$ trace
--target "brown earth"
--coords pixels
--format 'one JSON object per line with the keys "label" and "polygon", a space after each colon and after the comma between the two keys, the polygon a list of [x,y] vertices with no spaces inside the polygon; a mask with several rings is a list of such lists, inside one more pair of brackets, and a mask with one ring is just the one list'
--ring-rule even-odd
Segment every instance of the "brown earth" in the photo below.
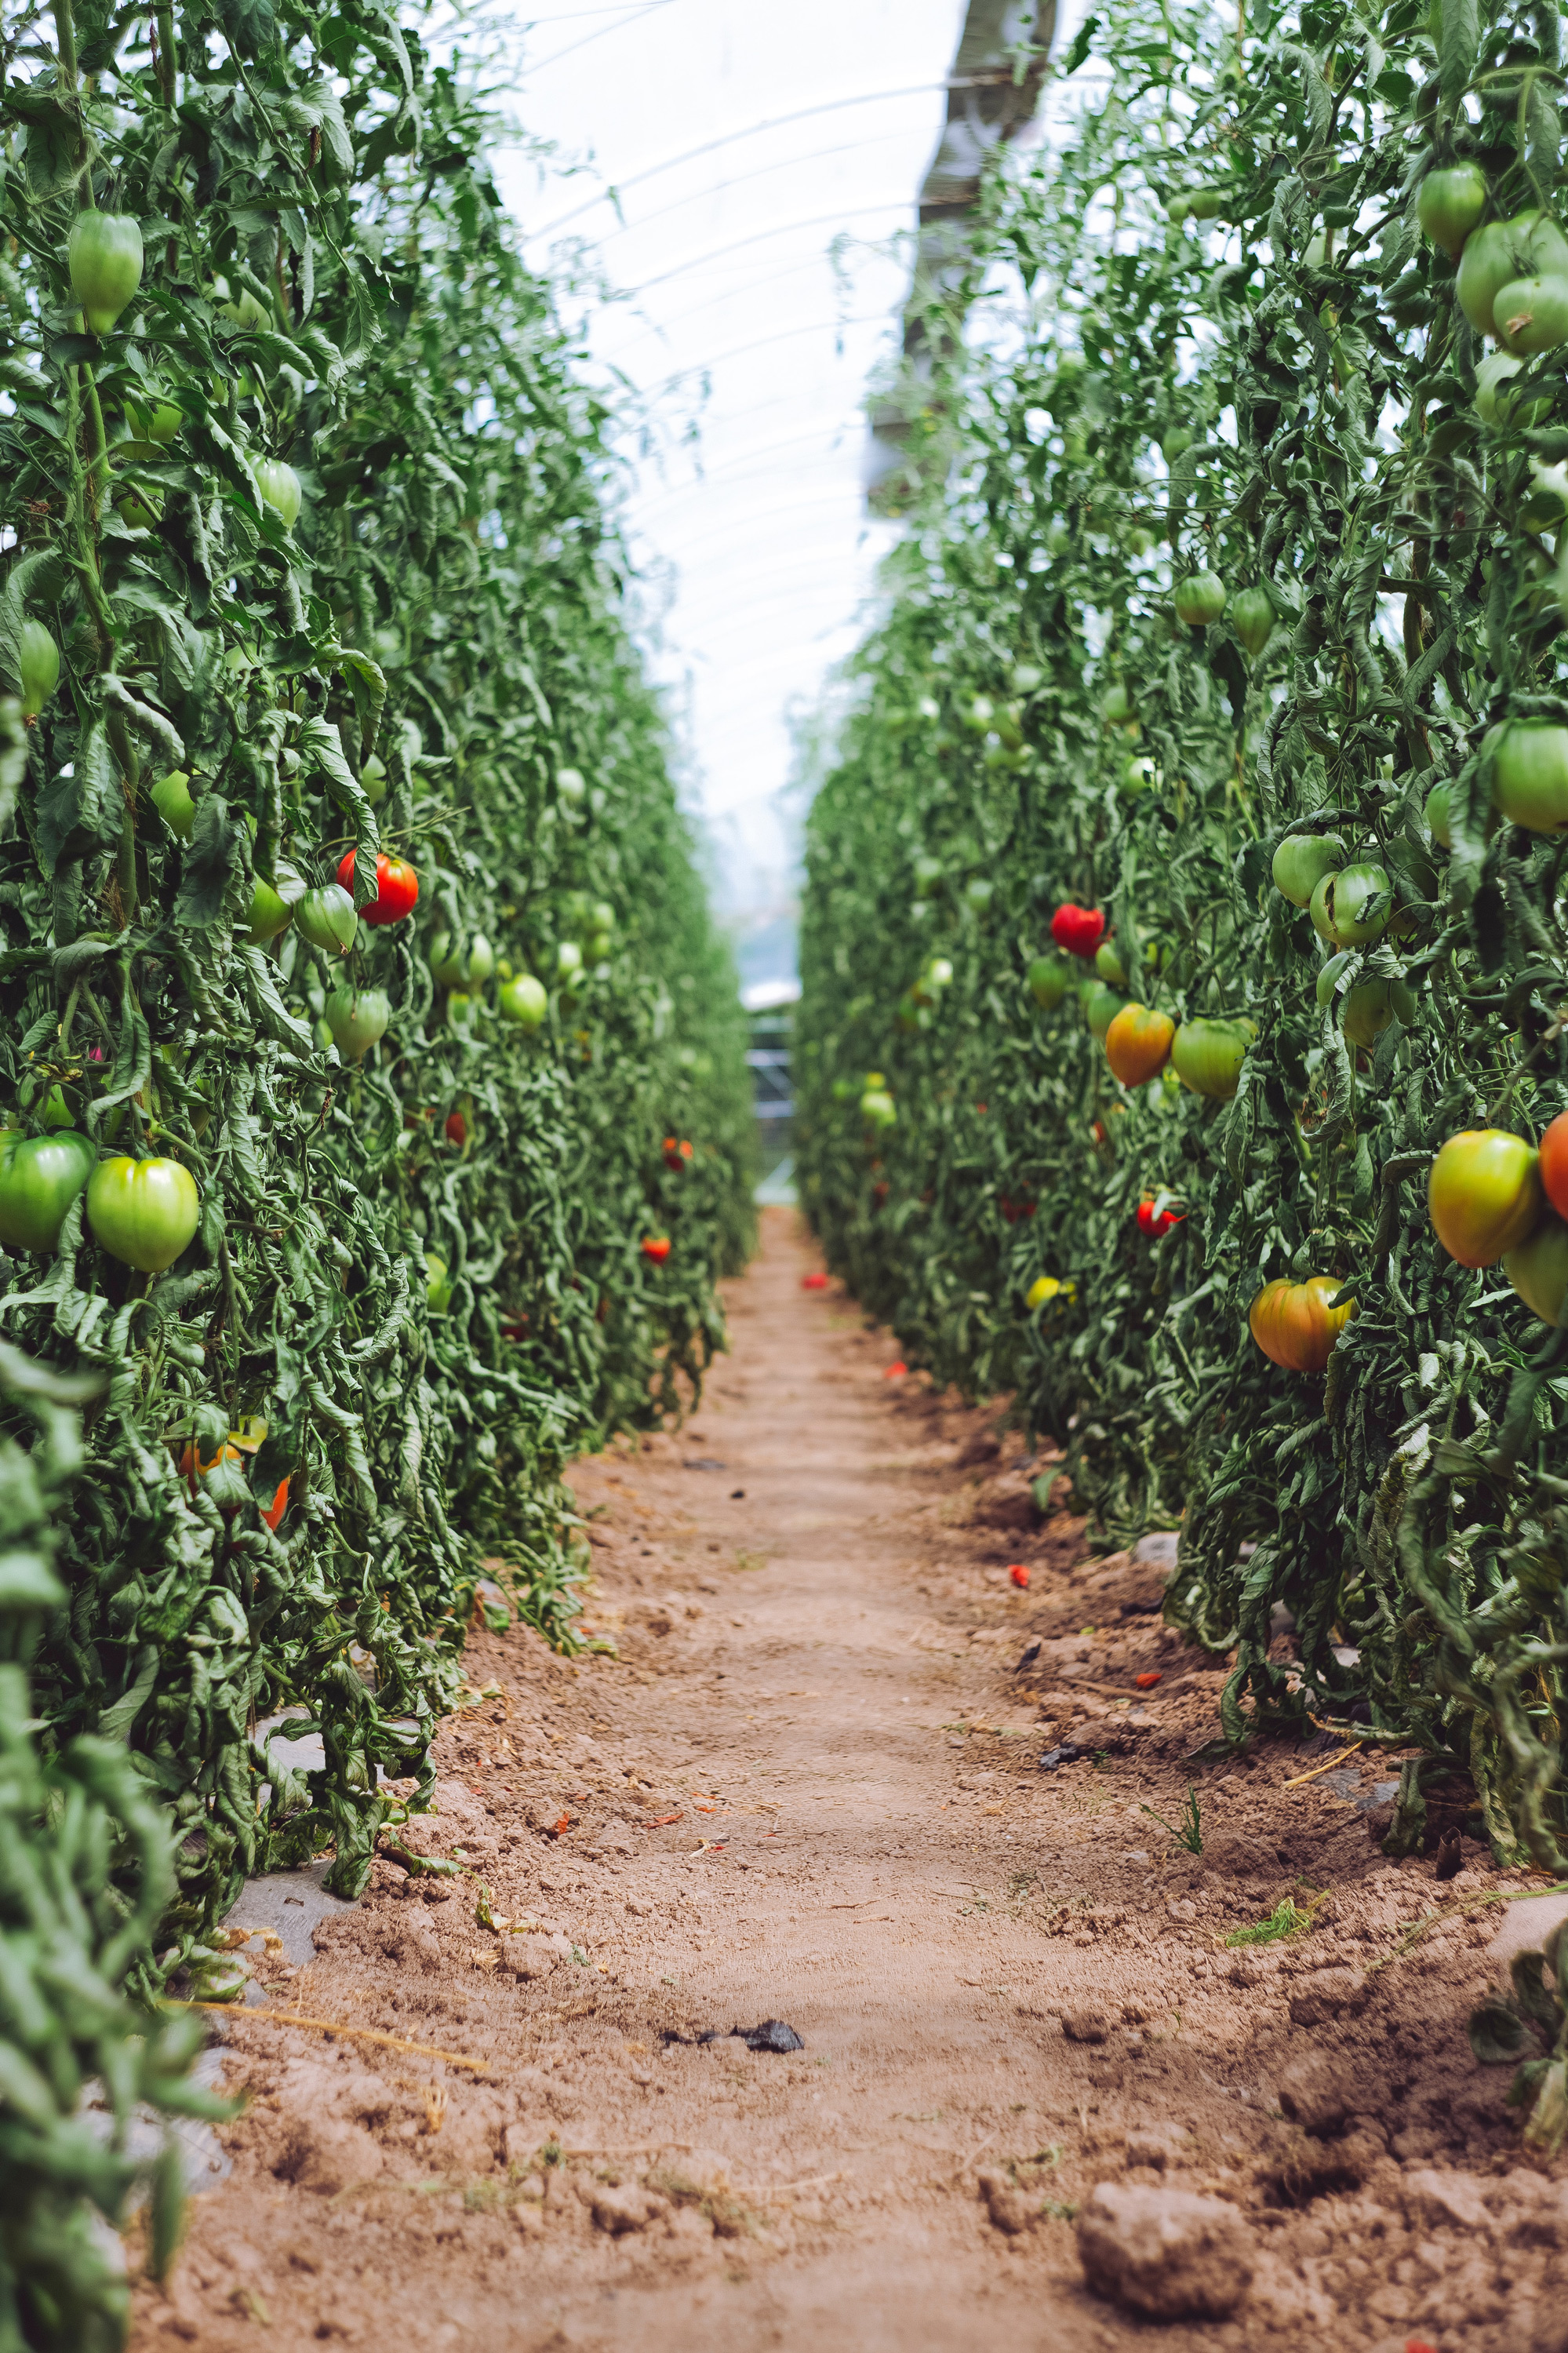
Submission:
{"label": "brown earth", "polygon": [[[1186,1761],[1212,1734],[1220,1672],[1158,1620],[1159,1567],[1089,1559],[1074,1518],[1036,1519],[1017,1437],[889,1369],[896,1351],[838,1292],[801,1288],[812,1259],[788,1212],[769,1212],[762,1257],[730,1293],[733,1352],[684,1430],[610,1450],[575,1472],[597,1576],[588,1619],[620,1653],[564,1662],[526,1632],[473,1638],[468,1704],[441,1733],[439,1811],[410,1827],[409,1847],[467,1863],[456,1882],[425,1881],[382,1859],[365,1901],[322,1923],[303,1969],[253,1939],[259,2006],[226,2019],[227,2075],[251,2105],[222,2135],[233,2173],[201,2200],[168,2294],[139,2287],[134,2344],[281,2352],[337,2338],[480,2353],[708,2353],[989,2348],[1260,2347],[1276,2336],[1376,2352],[1563,2353],[1568,2347],[1568,2179],[1522,2155],[1504,2070],[1476,2066],[1463,2028],[1518,1877],[1496,1873],[1479,1847],[1445,1886],[1427,1860],[1390,1864],[1369,1837],[1367,1810],[1387,1760],[1333,1761],[1282,1741],[1244,1763]],[[1281,1942],[1226,1946],[1289,1897],[1307,1924]],[[728,2030],[784,2020],[804,2047],[753,2053]],[[1203,1852],[1172,1835],[1195,1784]],[[1077,1736],[1086,1756],[1042,1773],[1042,1750]],[[279,2013],[337,2022],[332,2038]]]}

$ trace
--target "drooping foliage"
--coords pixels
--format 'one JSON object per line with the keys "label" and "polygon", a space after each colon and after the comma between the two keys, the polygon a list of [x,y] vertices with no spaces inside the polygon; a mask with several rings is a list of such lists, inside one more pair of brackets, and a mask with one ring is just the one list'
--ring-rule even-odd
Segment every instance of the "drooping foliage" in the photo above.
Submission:
{"label": "drooping foliage", "polygon": [[[427,1792],[432,1725],[450,1698],[482,1568],[552,1640],[572,1643],[578,1546],[561,1463],[611,1426],[646,1426],[689,1395],[722,1334],[713,1282],[748,1250],[750,1121],[741,1011],[669,778],[664,728],[628,633],[607,411],[589,391],[545,285],[520,264],[485,160],[488,120],[387,9],[237,3],[131,12],[66,1],[7,16],[0,202],[0,693],[16,807],[0,831],[0,1332],[49,1378],[95,1377],[77,1460],[60,1462],[50,1597],[34,1609],[26,1651],[43,1777],[97,1758],[91,1855],[131,1907],[115,1960],[151,1986],[153,1921],[162,1966],[220,1967],[204,1938],[247,1870],[332,1849],[331,1884],[357,1890],[402,1776]],[[37,1146],[64,1132],[84,1137],[79,1175],[39,1243]],[[322,1770],[282,1768],[258,1729],[284,1709],[324,1741]],[[173,1883],[149,1908],[141,1824],[172,1828]],[[113,1189],[162,1166],[176,1206],[135,1220]],[[20,1404],[4,1417],[25,1465],[36,1427]],[[0,2056],[23,2022],[0,1987]]]}
{"label": "drooping foliage", "polygon": [[[1392,1846],[1419,1841],[1429,1793],[1467,1777],[1494,1851],[1558,1868],[1568,1836],[1562,1752],[1568,1636],[1568,1340],[1531,1314],[1501,1265],[1460,1266],[1432,1232],[1424,1180],[1447,1136],[1490,1124],[1535,1139],[1567,1101],[1561,830],[1504,822],[1492,804],[1501,720],[1568,718],[1553,537],[1568,509],[1561,350],[1524,358],[1497,403],[1488,343],[1457,300],[1455,255],[1421,231],[1427,175],[1474,166],[1489,221],[1552,205],[1562,133],[1556,8],[1267,6],[1237,22],[1131,4],[1090,31],[1097,84],[1071,132],[995,178],[970,286],[964,343],[933,322],[937,367],[910,451],[908,535],[889,565],[889,609],[854,662],[839,756],[810,818],[798,1077],[805,1200],[834,1261],[920,1361],[974,1391],[1014,1387],[1031,1426],[1055,1433],[1106,1542],[1158,1524],[1184,1530],[1168,1609],[1233,1663],[1222,1735],[1307,1717],[1423,1757],[1404,1769]],[[1268,1282],[1317,1276],[1352,1314],[1321,1373],[1276,1367],[1252,1340],[1247,1313]],[[1173,1064],[1123,1086],[1100,1039],[1126,1000],[1179,1024]],[[1338,913],[1307,906],[1313,865],[1346,877]],[[1102,915],[1071,947],[1051,925],[1068,904]],[[1297,1622],[1290,1656],[1272,1633],[1280,1603]]]}

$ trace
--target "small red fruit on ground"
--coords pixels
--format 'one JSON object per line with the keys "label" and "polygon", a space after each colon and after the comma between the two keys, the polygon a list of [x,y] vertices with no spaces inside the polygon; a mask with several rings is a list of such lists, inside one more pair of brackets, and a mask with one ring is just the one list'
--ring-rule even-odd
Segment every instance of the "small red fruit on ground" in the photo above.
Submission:
{"label": "small red fruit on ground", "polygon": [[891,1379],[903,1377],[907,1372],[907,1366],[902,1360],[898,1360],[884,1369],[883,1377]]}
{"label": "small red fruit on ground", "polygon": [[1159,1670],[1138,1674],[1134,1679],[1136,1688],[1140,1690],[1150,1690],[1159,1684],[1163,1679],[1163,1672]]}
{"label": "small red fruit on ground", "polygon": [[1026,1565],[1015,1564],[1010,1567],[1008,1573],[1012,1583],[1021,1589],[1027,1588],[1030,1581],[1030,1570]]}
{"label": "small red fruit on ground", "polygon": [[813,1291],[822,1290],[827,1288],[828,1277],[825,1272],[815,1272],[805,1275],[802,1280],[802,1289]]}

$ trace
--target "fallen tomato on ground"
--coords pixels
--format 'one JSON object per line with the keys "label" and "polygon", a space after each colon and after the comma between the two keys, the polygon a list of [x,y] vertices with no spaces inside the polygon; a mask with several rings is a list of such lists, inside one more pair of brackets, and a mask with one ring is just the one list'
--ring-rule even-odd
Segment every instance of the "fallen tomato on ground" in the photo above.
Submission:
{"label": "fallen tomato on ground", "polygon": [[827,1288],[828,1277],[825,1272],[814,1272],[806,1274],[802,1280],[802,1289],[816,1291]]}
{"label": "fallen tomato on ground", "polygon": [[1030,1571],[1027,1566],[1021,1564],[1014,1564],[1009,1568],[1008,1575],[1014,1586],[1021,1589],[1026,1589],[1030,1582]]}

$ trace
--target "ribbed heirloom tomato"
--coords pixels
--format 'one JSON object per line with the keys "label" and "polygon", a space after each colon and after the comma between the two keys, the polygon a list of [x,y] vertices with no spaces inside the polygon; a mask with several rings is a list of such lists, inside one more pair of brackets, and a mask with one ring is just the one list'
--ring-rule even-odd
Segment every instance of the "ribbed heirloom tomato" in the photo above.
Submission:
{"label": "ribbed heirloom tomato", "polygon": [[307,891],[295,908],[295,927],[312,945],[331,955],[347,955],[356,936],[359,920],[349,892],[337,882]]}
{"label": "ribbed heirloom tomato", "polygon": [[[389,925],[404,920],[411,913],[417,900],[419,886],[416,871],[404,860],[379,852],[376,859],[377,895],[357,911],[366,923],[376,926]],[[339,884],[352,898],[356,852],[350,850],[340,863],[337,879]]]}
{"label": "ribbed heirloom tomato", "polygon": [[162,1272],[176,1261],[193,1240],[201,1218],[196,1183],[184,1166],[164,1156],[139,1160],[121,1155],[98,1165],[87,1183],[87,1214],[97,1240],[107,1251],[142,1272]]}
{"label": "ribbed heirloom tomato", "polygon": [[1544,1203],[1538,1152],[1524,1139],[1505,1130],[1465,1130],[1447,1139],[1434,1161],[1427,1182],[1430,1220],[1446,1251],[1460,1264],[1472,1268],[1489,1266],[1524,1241],[1542,1219]]}
{"label": "ribbed heirloom tomato", "polygon": [[1269,1282],[1255,1297],[1247,1318],[1253,1337],[1265,1355],[1281,1367],[1298,1372],[1321,1372],[1325,1368],[1340,1333],[1352,1312],[1353,1302],[1334,1309],[1330,1303],[1342,1287],[1340,1279],[1319,1275],[1299,1283],[1284,1277]]}
{"label": "ribbed heirloom tomato", "polygon": [[1308,907],[1320,881],[1343,865],[1347,855],[1346,845],[1338,835],[1313,836],[1298,834],[1287,837],[1275,850],[1271,866],[1271,879],[1281,894],[1299,907]]}
{"label": "ribbed heirloom tomato", "polygon": [[384,1035],[390,1023],[391,1005],[385,992],[374,989],[357,991],[344,987],[334,990],[326,1001],[324,1018],[342,1059],[358,1060]]}
{"label": "ribbed heirloom tomato", "polygon": [[1051,932],[1054,943],[1066,952],[1086,959],[1092,959],[1105,933],[1106,923],[1104,913],[1099,909],[1088,909],[1068,902],[1058,909],[1052,918]]}
{"label": "ribbed heirloom tomato", "polygon": [[1121,1084],[1133,1088],[1159,1076],[1169,1060],[1176,1026],[1167,1015],[1134,1002],[1124,1005],[1109,1024],[1105,1038],[1106,1055],[1112,1072]]}

